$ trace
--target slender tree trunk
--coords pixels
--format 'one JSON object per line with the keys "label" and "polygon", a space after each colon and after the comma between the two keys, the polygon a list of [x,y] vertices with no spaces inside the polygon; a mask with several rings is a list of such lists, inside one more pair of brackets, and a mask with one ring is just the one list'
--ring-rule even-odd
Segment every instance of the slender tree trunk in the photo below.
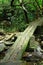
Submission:
{"label": "slender tree trunk", "polygon": [[43,12],[41,10],[40,4],[39,6],[38,0],[35,0],[35,1],[37,5],[37,17],[41,16],[43,15],[39,12]]}
{"label": "slender tree trunk", "polygon": [[34,1],[36,2],[38,7],[39,7],[39,10],[41,10],[41,8],[37,0]]}
{"label": "slender tree trunk", "polygon": [[42,1],[42,16],[43,14],[43,0]]}
{"label": "slender tree trunk", "polygon": [[26,23],[29,23],[29,20],[27,14],[27,10],[24,5],[23,2],[23,0],[19,0],[20,4],[20,5],[22,8],[24,12]]}
{"label": "slender tree trunk", "polygon": [[29,23],[28,16],[27,17],[27,13],[24,9],[25,19],[27,23]]}
{"label": "slender tree trunk", "polygon": [[14,0],[11,1],[11,6],[13,6],[13,4]]}

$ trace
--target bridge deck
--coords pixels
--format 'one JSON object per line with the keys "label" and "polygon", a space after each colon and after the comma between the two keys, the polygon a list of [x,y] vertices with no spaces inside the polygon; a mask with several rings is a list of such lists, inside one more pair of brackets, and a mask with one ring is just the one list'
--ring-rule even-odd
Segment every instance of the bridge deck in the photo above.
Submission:
{"label": "bridge deck", "polygon": [[43,23],[43,18],[40,19],[39,17],[39,19],[35,21],[30,23],[26,30],[23,32],[21,36],[19,36],[12,46],[8,51],[8,53],[6,53],[6,55],[2,61],[2,62],[10,60],[11,61],[16,60],[14,61],[19,60],[22,58],[22,55],[26,48],[28,44],[30,38],[33,34],[37,26]]}

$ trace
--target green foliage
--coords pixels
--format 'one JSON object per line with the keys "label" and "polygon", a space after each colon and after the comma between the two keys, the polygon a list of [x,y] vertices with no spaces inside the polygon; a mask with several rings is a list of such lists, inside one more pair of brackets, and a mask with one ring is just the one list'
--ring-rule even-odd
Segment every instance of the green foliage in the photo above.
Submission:
{"label": "green foliage", "polygon": [[[2,19],[4,17],[4,12],[6,12],[6,15],[8,19],[10,19],[10,21],[9,22],[11,22],[11,26],[9,27],[8,26],[5,26],[3,27],[3,25],[2,25],[2,28],[4,28],[5,31],[7,29],[7,31],[11,31],[11,30],[14,30],[15,31],[16,30],[16,31],[24,31],[25,29],[28,25],[27,24],[25,18],[24,12],[21,6],[20,6],[20,3],[19,0],[14,0],[13,4],[14,6],[12,7],[10,5],[11,4],[11,0],[0,0],[0,19]],[[37,9],[35,0],[23,0],[23,3],[28,12],[27,14],[29,21],[32,21],[35,20],[35,16],[36,16],[35,13]],[[39,4],[40,7],[42,6],[42,0],[37,0]],[[18,6],[16,6],[17,4]],[[5,11],[3,12],[3,10]],[[3,21],[0,21],[3,22]],[[35,4],[33,5],[33,4]],[[0,26],[1,27],[1,25]],[[1,24],[1,23],[0,23]]]}
{"label": "green foliage", "polygon": [[0,0],[0,5],[4,6],[8,6],[10,4],[11,0]]}
{"label": "green foliage", "polygon": [[42,7],[42,0],[38,0],[40,7]]}

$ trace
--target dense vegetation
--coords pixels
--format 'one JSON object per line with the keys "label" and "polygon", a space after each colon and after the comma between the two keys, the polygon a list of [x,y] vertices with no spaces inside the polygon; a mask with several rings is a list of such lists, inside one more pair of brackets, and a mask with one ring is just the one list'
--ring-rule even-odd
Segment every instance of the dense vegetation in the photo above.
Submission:
{"label": "dense vegetation", "polygon": [[22,0],[24,1],[20,0],[0,0],[0,28],[1,28],[7,31],[24,31],[24,29],[28,26],[29,22],[33,21],[33,20],[37,19],[37,18],[42,16],[42,0]]}

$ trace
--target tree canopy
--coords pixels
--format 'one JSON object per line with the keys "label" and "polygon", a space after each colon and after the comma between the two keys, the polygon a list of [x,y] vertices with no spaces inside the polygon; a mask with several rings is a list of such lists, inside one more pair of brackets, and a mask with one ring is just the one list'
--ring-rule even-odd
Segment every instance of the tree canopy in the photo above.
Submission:
{"label": "tree canopy", "polygon": [[[10,28],[13,29],[13,28],[17,30],[22,31],[28,26],[29,22],[30,22],[36,19],[37,18],[42,16],[42,0],[0,0],[0,21],[3,21],[2,22],[6,20],[8,23],[8,25],[10,21],[11,23],[11,24]],[[6,27],[8,31],[8,28],[10,30],[8,26],[4,25],[5,26],[1,25],[5,30]],[[1,20],[1,19],[2,19],[3,20]]]}

